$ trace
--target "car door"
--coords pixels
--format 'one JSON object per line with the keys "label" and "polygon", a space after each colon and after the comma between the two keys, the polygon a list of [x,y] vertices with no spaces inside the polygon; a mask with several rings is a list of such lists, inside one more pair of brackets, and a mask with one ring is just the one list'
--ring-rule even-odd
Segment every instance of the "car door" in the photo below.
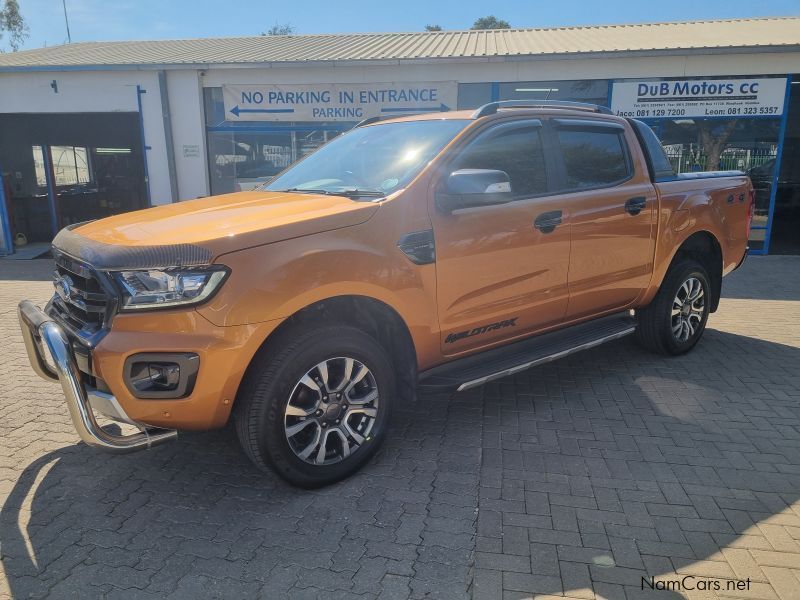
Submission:
{"label": "car door", "polygon": [[649,284],[653,262],[657,196],[644,165],[635,163],[631,147],[638,142],[622,123],[605,119],[552,119],[549,131],[559,164],[557,168],[560,204],[569,209],[571,238],[569,274],[569,303],[566,316],[567,321],[630,306]]}
{"label": "car door", "polygon": [[[490,125],[479,133],[441,170],[438,182],[433,184],[430,204],[436,247],[437,281],[437,298],[443,353],[453,354],[558,324],[563,320],[568,301],[567,278],[569,259],[569,216],[562,203],[549,197],[549,177],[553,164],[544,149],[541,120],[525,119]],[[436,207],[435,195],[449,174],[457,169],[499,169],[509,174],[514,200],[505,204],[461,209],[446,215]]]}

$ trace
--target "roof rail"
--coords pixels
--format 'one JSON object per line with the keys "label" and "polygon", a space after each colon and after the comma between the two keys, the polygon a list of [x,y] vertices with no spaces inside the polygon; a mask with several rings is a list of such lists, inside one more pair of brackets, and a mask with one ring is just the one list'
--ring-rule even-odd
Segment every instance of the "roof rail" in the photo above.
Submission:
{"label": "roof rail", "polygon": [[485,116],[495,114],[502,108],[560,108],[578,110],[606,114],[613,114],[611,110],[607,107],[594,104],[579,102],[556,100],[509,100],[507,101],[499,101],[488,103],[480,107],[472,114],[472,118],[476,119]]}
{"label": "roof rail", "polygon": [[354,129],[374,123],[379,121],[386,117],[378,116],[372,116],[374,117],[369,117],[357,123],[354,127]]}
{"label": "roof rail", "polygon": [[396,119],[409,116],[413,116],[421,114],[428,114],[421,112],[409,112],[407,113],[402,113],[369,117],[364,119],[356,124],[353,128],[357,128],[368,125],[385,120]]}

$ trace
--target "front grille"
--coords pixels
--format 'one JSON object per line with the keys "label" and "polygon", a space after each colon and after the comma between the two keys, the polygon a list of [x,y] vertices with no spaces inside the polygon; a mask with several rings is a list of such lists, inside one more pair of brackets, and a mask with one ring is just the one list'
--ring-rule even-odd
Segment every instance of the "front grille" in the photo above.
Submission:
{"label": "front grille", "polygon": [[85,335],[91,335],[108,326],[114,302],[114,298],[107,283],[100,279],[105,275],[97,272],[89,265],[58,252],[54,252],[56,265],[54,276],[54,285],[56,293],[51,303],[58,316],[71,328]]}

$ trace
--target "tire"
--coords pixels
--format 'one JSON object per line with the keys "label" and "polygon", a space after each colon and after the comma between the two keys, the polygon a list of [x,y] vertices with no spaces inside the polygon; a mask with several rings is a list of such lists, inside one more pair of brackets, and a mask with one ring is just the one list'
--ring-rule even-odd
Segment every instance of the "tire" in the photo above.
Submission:
{"label": "tire", "polygon": [[321,487],[348,477],[364,465],[376,452],[386,437],[396,388],[396,381],[389,356],[374,338],[359,329],[348,326],[306,326],[301,330],[288,332],[272,347],[267,347],[254,358],[237,397],[234,416],[238,436],[243,450],[257,467],[263,470],[271,469],[290,483],[303,488]]}
{"label": "tire", "polygon": [[[660,354],[673,355],[684,354],[693,348],[701,338],[706,326],[710,308],[711,290],[708,274],[702,265],[694,259],[685,258],[671,266],[656,296],[648,306],[636,311],[637,323],[636,336],[639,343],[647,349]],[[673,310],[682,312],[674,315]]]}

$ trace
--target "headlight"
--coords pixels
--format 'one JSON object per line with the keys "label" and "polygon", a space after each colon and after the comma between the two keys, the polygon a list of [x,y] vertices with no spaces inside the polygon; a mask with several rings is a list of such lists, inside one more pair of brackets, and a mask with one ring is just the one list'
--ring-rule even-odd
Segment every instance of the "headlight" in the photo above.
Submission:
{"label": "headlight", "polygon": [[220,286],[228,274],[228,270],[222,266],[205,269],[188,269],[140,270],[116,272],[113,274],[123,291],[121,310],[136,310],[162,308],[198,304],[209,298]]}

